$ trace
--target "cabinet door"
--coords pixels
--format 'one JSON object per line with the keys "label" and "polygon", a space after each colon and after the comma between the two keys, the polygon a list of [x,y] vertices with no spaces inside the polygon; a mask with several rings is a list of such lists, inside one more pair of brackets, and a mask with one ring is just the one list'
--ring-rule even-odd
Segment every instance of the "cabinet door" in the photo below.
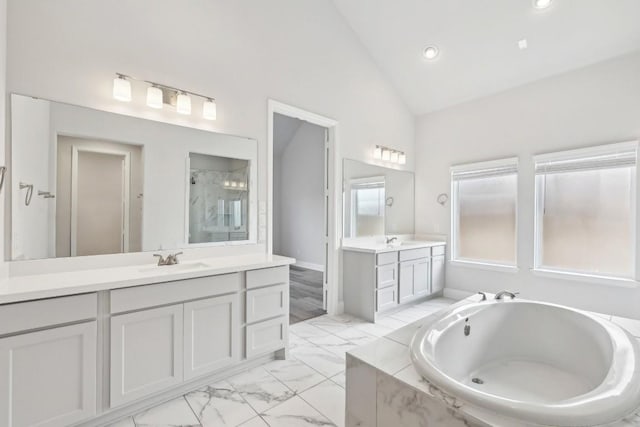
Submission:
{"label": "cabinet door", "polygon": [[183,378],[183,304],[175,305],[115,316],[111,317],[111,366],[110,377],[111,387],[110,391],[111,407],[122,404],[181,383]]}
{"label": "cabinet door", "polygon": [[37,426],[42,427],[67,426],[96,415],[96,321],[56,328],[0,339],[0,425],[11,427]]}
{"label": "cabinet door", "polygon": [[430,284],[431,280],[430,267],[430,258],[425,258],[414,263],[413,280],[413,285],[414,293],[415,297],[418,297],[428,295],[430,292]]}
{"label": "cabinet door", "polygon": [[238,361],[240,328],[239,324],[239,298],[238,294],[233,294],[184,304],[184,373],[185,379],[189,379],[212,372]]}
{"label": "cabinet door", "polygon": [[377,311],[381,312],[394,307],[398,305],[398,300],[397,293],[398,289],[394,286],[395,287],[388,287],[377,291],[376,299],[376,303]]}
{"label": "cabinet door", "polygon": [[380,289],[388,287],[397,285],[397,274],[398,264],[396,263],[377,267],[377,288]]}
{"label": "cabinet door", "polygon": [[440,256],[436,256],[431,259],[432,263],[431,282],[431,293],[439,292],[443,290],[445,285],[445,256],[444,255]]}
{"label": "cabinet door", "polygon": [[414,262],[410,261],[400,263],[399,286],[399,303],[401,304],[410,300],[414,297]]}

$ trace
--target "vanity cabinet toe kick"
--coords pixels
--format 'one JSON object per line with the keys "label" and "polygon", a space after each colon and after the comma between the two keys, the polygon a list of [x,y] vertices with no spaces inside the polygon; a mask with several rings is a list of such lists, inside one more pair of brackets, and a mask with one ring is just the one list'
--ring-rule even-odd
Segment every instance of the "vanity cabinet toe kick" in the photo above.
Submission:
{"label": "vanity cabinet toe kick", "polygon": [[9,427],[26,426],[50,427],[104,425],[136,410],[148,400],[181,395],[189,387],[234,369],[238,370],[257,359],[284,356],[287,348],[288,318],[289,266],[278,266],[227,274],[4,305],[0,305],[0,425]]}

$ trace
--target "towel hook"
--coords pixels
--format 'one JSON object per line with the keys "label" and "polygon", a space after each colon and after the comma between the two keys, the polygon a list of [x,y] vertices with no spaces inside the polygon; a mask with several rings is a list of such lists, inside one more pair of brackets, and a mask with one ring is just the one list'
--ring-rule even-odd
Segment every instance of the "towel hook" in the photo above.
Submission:
{"label": "towel hook", "polygon": [[2,190],[4,183],[6,174],[6,170],[7,170],[6,166],[1,166],[0,169],[0,191]]}
{"label": "towel hook", "polygon": [[33,185],[31,184],[26,184],[21,182],[19,183],[19,187],[22,191],[22,189],[27,189],[27,191],[25,197],[25,206],[29,206],[30,205],[33,194]]}

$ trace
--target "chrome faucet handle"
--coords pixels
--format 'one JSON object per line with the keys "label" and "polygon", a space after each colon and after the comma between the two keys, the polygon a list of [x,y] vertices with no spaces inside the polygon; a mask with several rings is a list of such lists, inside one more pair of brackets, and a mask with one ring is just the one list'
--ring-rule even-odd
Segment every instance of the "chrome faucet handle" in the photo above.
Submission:
{"label": "chrome faucet handle", "polygon": [[167,260],[160,254],[153,254],[154,257],[159,257],[157,265],[160,266],[166,265]]}
{"label": "chrome faucet handle", "polygon": [[477,294],[482,296],[481,302],[482,301],[486,301],[487,299],[486,293],[484,292],[478,292]]}
{"label": "chrome faucet handle", "polygon": [[178,256],[183,254],[183,252],[179,252],[177,253],[168,255],[166,259],[166,265],[172,265],[179,264],[179,261]]}

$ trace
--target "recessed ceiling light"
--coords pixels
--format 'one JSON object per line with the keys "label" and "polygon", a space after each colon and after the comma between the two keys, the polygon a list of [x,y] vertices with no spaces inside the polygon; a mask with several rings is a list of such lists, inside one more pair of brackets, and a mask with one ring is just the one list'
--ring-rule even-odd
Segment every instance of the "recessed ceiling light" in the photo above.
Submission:
{"label": "recessed ceiling light", "polygon": [[551,5],[552,1],[553,0],[534,0],[533,3],[535,8],[538,9],[545,9],[549,7]]}
{"label": "recessed ceiling light", "polygon": [[435,59],[439,54],[439,50],[437,47],[433,46],[427,46],[423,51],[423,55],[426,59],[431,60]]}
{"label": "recessed ceiling light", "polygon": [[524,50],[528,48],[528,44],[527,39],[522,39],[518,41],[518,46],[520,50]]}

